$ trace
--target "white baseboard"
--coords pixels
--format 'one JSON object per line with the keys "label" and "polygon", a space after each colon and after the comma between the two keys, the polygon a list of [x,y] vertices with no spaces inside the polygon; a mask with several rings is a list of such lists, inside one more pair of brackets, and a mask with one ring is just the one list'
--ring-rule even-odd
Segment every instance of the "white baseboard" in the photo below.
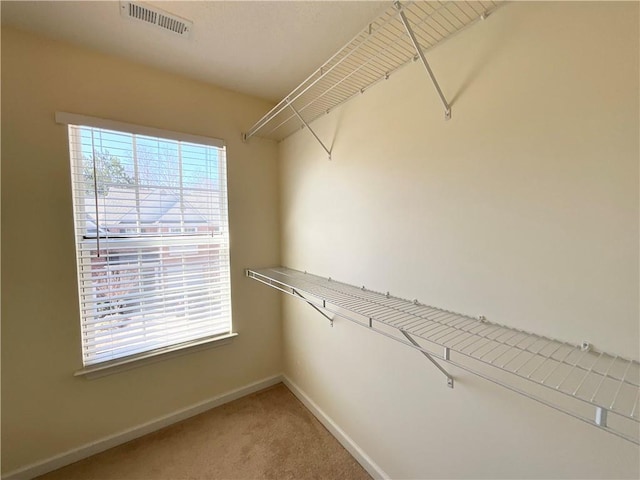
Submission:
{"label": "white baseboard", "polygon": [[28,480],[65,466],[155,431],[170,425],[255,392],[269,387],[283,381],[282,375],[277,375],[253,383],[227,393],[204,401],[162,417],[79,447],[47,459],[10,472],[3,476],[1,480]]}
{"label": "white baseboard", "polygon": [[290,390],[314,415],[340,443],[358,462],[375,480],[385,480],[390,478],[346,433],[312,400],[293,382],[288,377],[283,376],[282,381]]}

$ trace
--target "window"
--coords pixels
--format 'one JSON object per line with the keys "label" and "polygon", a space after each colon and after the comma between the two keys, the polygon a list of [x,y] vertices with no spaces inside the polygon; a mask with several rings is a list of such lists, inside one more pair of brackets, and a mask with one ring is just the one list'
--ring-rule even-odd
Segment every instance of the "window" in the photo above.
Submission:
{"label": "window", "polygon": [[119,359],[133,359],[222,338],[231,334],[231,316],[225,149],[222,141],[155,130],[68,114],[57,114],[58,122],[67,124],[69,134],[82,338],[83,361],[85,366],[100,365]]}

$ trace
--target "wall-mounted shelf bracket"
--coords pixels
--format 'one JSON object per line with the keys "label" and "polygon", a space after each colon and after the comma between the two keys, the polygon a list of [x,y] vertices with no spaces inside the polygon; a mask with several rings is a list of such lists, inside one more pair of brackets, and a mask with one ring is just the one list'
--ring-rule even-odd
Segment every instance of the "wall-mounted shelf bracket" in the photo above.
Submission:
{"label": "wall-mounted shelf bracket", "polygon": [[292,292],[303,300],[310,306],[319,313],[327,319],[329,320],[331,327],[333,327],[334,319],[325,313],[319,308],[301,294],[296,290],[292,288]]}
{"label": "wall-mounted shelf bracket", "polygon": [[326,147],[325,145],[314,131],[304,119],[289,100],[285,99],[287,104],[302,123],[310,132],[325,151],[327,154],[330,161],[331,159],[331,150]]}
{"label": "wall-mounted shelf bracket", "polygon": [[434,86],[445,108],[445,119],[451,119],[451,107],[440,87],[438,82],[425,56],[422,48],[419,43],[406,15],[402,9],[403,8],[399,1],[395,1],[395,6],[398,10],[399,16],[414,47]]}
{"label": "wall-mounted shelf bracket", "polygon": [[596,407],[596,411],[595,422],[598,426],[602,427],[606,427],[607,425],[607,410],[601,407]]}
{"label": "wall-mounted shelf bracket", "polygon": [[[446,376],[447,380],[447,384],[449,388],[454,388],[454,379],[431,355],[423,350],[418,350],[427,358]],[[419,343],[414,340],[406,331],[400,330],[401,333],[415,346],[419,348],[420,347]]]}

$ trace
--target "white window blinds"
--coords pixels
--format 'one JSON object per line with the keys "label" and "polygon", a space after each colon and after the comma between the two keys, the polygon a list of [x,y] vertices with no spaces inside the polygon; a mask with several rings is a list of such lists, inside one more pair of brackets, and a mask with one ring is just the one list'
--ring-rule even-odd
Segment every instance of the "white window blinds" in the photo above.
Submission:
{"label": "white window blinds", "polygon": [[[181,135],[167,132],[161,136],[142,134],[129,125],[126,130],[101,128],[107,121],[75,125],[64,116],[62,123],[69,123],[69,133],[82,337],[83,362],[86,366],[183,345],[231,333],[231,319],[225,147],[220,141],[205,139],[208,144],[180,140]],[[136,128],[146,133],[151,130]]]}

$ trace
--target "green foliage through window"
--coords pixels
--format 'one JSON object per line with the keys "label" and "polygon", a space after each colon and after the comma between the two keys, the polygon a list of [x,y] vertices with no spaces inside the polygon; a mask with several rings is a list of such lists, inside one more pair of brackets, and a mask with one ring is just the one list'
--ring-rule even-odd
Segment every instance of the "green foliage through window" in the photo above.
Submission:
{"label": "green foliage through window", "polygon": [[95,190],[96,180],[94,177],[94,171],[97,176],[98,195],[105,196],[108,194],[110,186],[121,185],[131,185],[135,182],[127,173],[119,157],[110,154],[107,149],[101,152],[94,150],[93,156],[83,156],[83,174],[86,184],[86,194],[91,196],[95,195]]}

